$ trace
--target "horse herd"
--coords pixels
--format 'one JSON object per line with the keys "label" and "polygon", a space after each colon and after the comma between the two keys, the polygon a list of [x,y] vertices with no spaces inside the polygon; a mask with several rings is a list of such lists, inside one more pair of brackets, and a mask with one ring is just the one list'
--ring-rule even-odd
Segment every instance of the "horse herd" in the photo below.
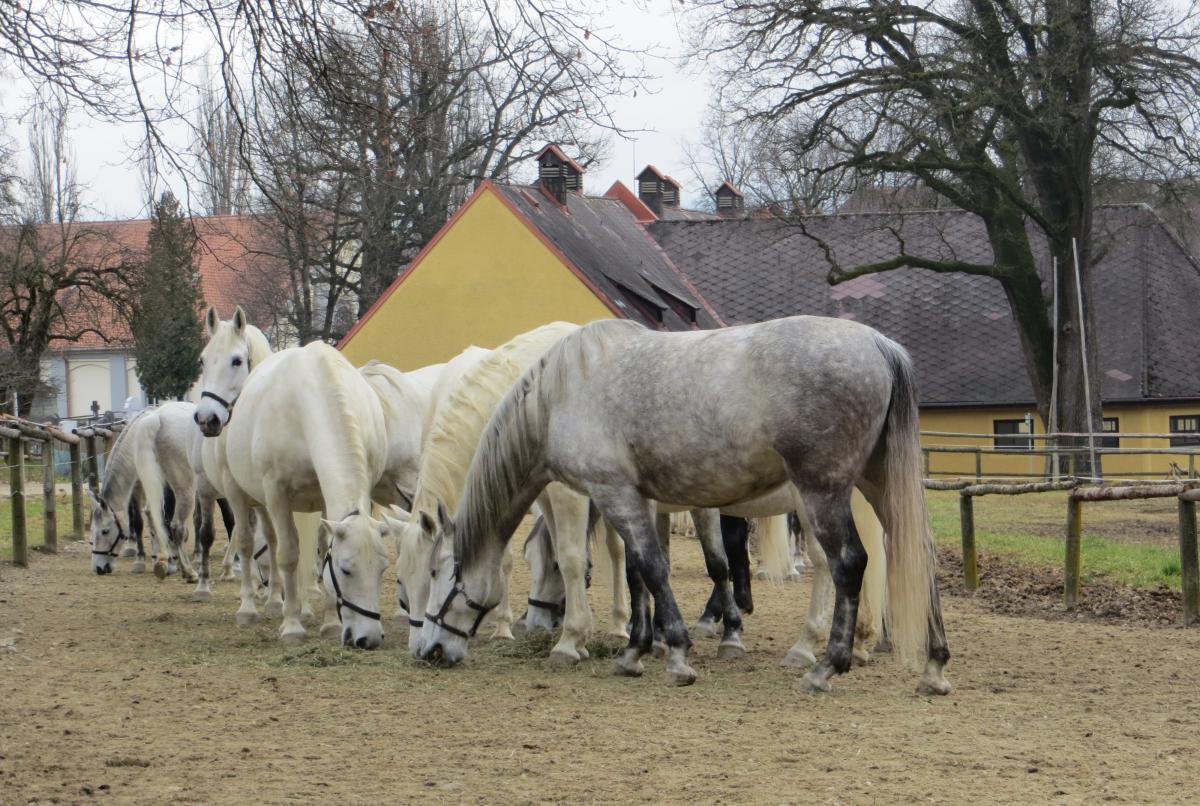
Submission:
{"label": "horse herd", "polygon": [[[867,657],[869,640],[882,633],[902,660],[924,662],[918,691],[945,695],[951,688],[942,671],[949,658],[934,575],[934,554],[923,494],[913,364],[903,348],[868,327],[835,318],[795,317],[713,331],[662,334],[626,321],[544,325],[491,350],[470,347],[449,362],[405,373],[374,361],[358,370],[328,344],[316,343],[275,353],[239,307],[227,322],[208,309],[198,403],[171,402],[138,414],[115,442],[91,508],[92,568],[110,574],[122,542],[132,538],[139,505],[144,504],[156,542],[155,575],[164,579],[175,563],[198,601],[209,601],[214,505],[219,503],[232,539],[222,565],[231,579],[234,552],[240,559],[239,626],[257,622],[261,596],[267,617],[282,617],[281,641],[302,641],[314,596],[325,599],[321,634],[365,650],[382,642],[381,581],[391,562],[387,539],[396,541],[397,621],[406,622],[412,655],[449,666],[466,658],[469,640],[494,610],[496,636],[511,637],[514,620],[508,605],[509,541],[527,513],[539,516],[524,550],[532,574],[526,628],[563,626],[551,659],[568,664],[584,659],[593,618],[586,594],[591,533],[613,567],[612,632],[629,640],[614,662],[617,674],[640,676],[645,653],[663,653],[667,682],[685,686],[696,679],[686,659],[692,643],[672,592],[665,544],[671,513],[690,511],[714,589],[694,634],[720,635],[719,657],[743,655],[741,606],[748,605],[748,570],[740,587],[729,560],[747,563],[745,518],[759,519],[760,560],[777,574],[791,569],[786,518],[798,516],[813,540],[814,592],[800,638],[782,663],[808,669],[802,681],[812,691],[829,691],[831,677]],[[197,568],[183,550],[194,513]],[[137,571],[145,568],[139,536]]]}

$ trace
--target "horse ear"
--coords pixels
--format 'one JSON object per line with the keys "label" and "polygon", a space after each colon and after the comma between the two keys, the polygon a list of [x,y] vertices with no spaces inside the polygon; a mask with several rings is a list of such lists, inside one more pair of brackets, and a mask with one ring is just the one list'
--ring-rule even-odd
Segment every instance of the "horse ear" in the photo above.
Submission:
{"label": "horse ear", "polygon": [[409,513],[397,506],[393,505],[390,512],[387,510],[382,510],[380,514],[386,527],[385,531],[390,534],[400,534],[403,528],[410,522],[411,518]]}
{"label": "horse ear", "polygon": [[321,523],[328,531],[332,535],[339,538],[343,536],[343,527],[340,521],[333,521],[322,518]]}
{"label": "horse ear", "polygon": [[210,305],[207,310],[205,317],[205,325],[209,338],[213,336],[219,324],[219,318],[215,307]]}
{"label": "horse ear", "polygon": [[427,511],[420,511],[419,516],[420,524],[421,528],[425,534],[434,535],[437,529],[437,524]]}
{"label": "horse ear", "polygon": [[233,323],[235,328],[235,332],[239,335],[243,333],[248,322],[244,311],[239,304],[235,309],[233,316]]}

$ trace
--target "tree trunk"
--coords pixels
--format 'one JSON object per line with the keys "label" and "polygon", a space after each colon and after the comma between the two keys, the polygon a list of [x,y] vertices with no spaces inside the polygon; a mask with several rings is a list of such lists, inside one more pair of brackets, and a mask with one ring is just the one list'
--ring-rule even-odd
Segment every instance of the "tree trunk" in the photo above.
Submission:
{"label": "tree trunk", "polygon": [[[1058,279],[1058,390],[1056,412],[1058,432],[1100,434],[1102,418],[1095,323],[1090,304],[1090,274],[1087,256],[1090,250],[1088,239],[1078,239],[1078,274],[1074,249],[1070,238],[1054,245],[1053,253],[1056,259]],[[1099,456],[1093,466],[1090,449],[1094,440],[1079,437],[1064,439],[1058,444],[1078,450],[1074,462],[1076,475],[1089,477],[1102,475]],[[1059,470],[1068,471],[1070,466],[1068,457],[1061,457]],[[1080,340],[1085,340],[1088,356],[1085,373],[1084,348]]]}

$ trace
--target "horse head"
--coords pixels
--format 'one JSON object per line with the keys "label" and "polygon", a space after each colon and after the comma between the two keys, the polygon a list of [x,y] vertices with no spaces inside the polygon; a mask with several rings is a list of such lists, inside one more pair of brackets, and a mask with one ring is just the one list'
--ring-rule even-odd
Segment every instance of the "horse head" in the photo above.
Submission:
{"label": "horse head", "polygon": [[342,625],[341,640],[343,644],[364,649],[374,649],[382,643],[383,633],[379,613],[375,610],[379,605],[382,578],[389,562],[388,554],[382,538],[389,533],[387,524],[356,510],[337,521],[321,520],[330,535],[330,546],[321,574],[326,594],[336,607]]}
{"label": "horse head", "polygon": [[215,309],[210,306],[204,318],[209,339],[201,355],[202,369],[200,385],[200,398],[194,417],[204,435],[210,437],[218,436],[231,417],[233,408],[252,368],[254,350],[246,315],[240,306],[236,308],[231,320],[221,322]]}
{"label": "horse head", "polygon": [[121,544],[128,536],[127,514],[111,507],[96,493],[88,488],[88,495],[91,500],[90,540],[92,569],[98,575],[112,574],[115,559]]}

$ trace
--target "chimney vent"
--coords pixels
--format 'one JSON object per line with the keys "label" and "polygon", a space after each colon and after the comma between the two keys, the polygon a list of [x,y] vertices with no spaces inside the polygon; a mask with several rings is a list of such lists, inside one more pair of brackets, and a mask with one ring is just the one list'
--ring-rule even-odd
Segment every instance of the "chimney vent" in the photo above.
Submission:
{"label": "chimney vent", "polygon": [[536,158],[539,166],[539,182],[560,205],[565,205],[568,193],[582,194],[584,169],[578,163],[566,156],[556,144],[550,143],[543,148]]}
{"label": "chimney vent", "polygon": [[661,219],[664,207],[678,207],[679,187],[673,180],[663,174],[652,165],[648,165],[636,178],[639,199]]}
{"label": "chimney vent", "polygon": [[728,181],[724,181],[715,191],[717,211],[722,217],[739,217],[743,215],[745,210],[744,195]]}

